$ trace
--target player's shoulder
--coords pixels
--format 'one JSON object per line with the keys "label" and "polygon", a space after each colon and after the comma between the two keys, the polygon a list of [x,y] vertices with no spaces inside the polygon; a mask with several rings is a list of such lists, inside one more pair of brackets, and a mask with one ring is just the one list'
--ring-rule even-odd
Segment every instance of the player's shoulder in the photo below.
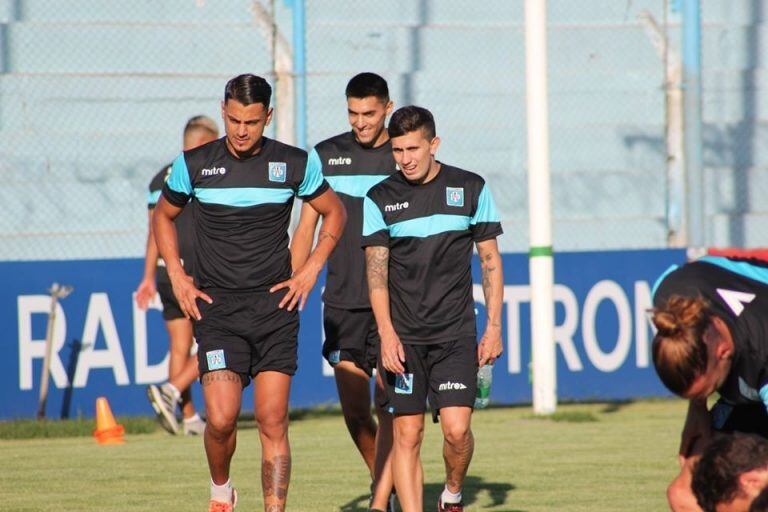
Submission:
{"label": "player's shoulder", "polygon": [[395,172],[376,184],[370,188],[367,195],[374,200],[377,198],[395,196],[402,194],[403,186],[407,184],[401,172]]}
{"label": "player's shoulder", "polygon": [[172,164],[167,164],[158,170],[155,174],[150,181],[149,186],[150,191],[158,190],[162,189],[165,182],[168,178],[171,172],[172,168]]}
{"label": "player's shoulder", "polygon": [[183,152],[184,162],[188,169],[192,170],[197,167],[202,168],[206,166],[211,162],[223,158],[227,153],[225,138],[223,137]]}
{"label": "player's shoulder", "polygon": [[265,137],[264,145],[269,147],[267,154],[270,160],[278,158],[296,160],[294,159],[303,160],[307,160],[308,152],[301,148],[273,139]]}
{"label": "player's shoulder", "polygon": [[354,138],[351,131],[343,132],[328,138],[315,145],[315,150],[320,154],[328,154],[334,152],[347,152],[353,149]]}
{"label": "player's shoulder", "polygon": [[456,183],[457,185],[463,183],[469,186],[477,186],[481,188],[485,185],[485,179],[480,174],[450,165],[441,163],[442,167],[442,172],[445,172],[445,179]]}

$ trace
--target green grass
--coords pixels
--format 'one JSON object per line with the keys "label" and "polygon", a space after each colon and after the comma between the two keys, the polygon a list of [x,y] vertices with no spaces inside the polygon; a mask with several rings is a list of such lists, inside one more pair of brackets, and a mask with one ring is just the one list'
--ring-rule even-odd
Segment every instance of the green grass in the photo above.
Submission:
{"label": "green grass", "polygon": [[[623,404],[563,405],[557,411],[562,421],[544,421],[531,415],[530,408],[502,408],[479,411],[472,418],[477,447],[463,491],[468,511],[633,511],[665,510],[664,489],[677,470],[675,453],[686,408],[684,401],[654,401]],[[0,441],[4,466],[0,483],[0,509],[10,511],[182,511],[205,510],[208,490],[208,475],[201,438],[172,437],[159,431],[148,434],[128,434],[122,446],[99,446],[89,437]],[[302,414],[291,423],[293,469],[288,509],[294,511],[365,511],[369,480],[338,413]],[[238,510],[261,510],[258,432],[248,420],[241,424],[231,476],[241,498]],[[430,511],[442,487],[443,467],[439,426],[428,420],[422,455],[425,477],[425,508]]]}

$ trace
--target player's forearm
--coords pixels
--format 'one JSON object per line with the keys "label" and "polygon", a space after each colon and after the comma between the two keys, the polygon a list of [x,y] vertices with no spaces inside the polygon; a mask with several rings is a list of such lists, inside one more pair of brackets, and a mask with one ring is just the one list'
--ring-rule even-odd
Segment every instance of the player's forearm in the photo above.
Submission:
{"label": "player's forearm", "polygon": [[311,252],[314,235],[314,228],[300,224],[294,232],[291,241],[290,247],[292,271],[295,272],[303,266],[307,261]]}
{"label": "player's forearm", "polygon": [[158,252],[165,262],[170,277],[176,274],[183,274],[184,270],[180,260],[177,239],[177,234],[173,219],[161,211],[156,211],[153,216],[153,225],[154,239]]}
{"label": "player's forearm", "polygon": [[369,291],[369,296],[372,308],[377,325],[378,331],[380,335],[385,335],[396,331],[395,330],[391,318],[389,293],[387,289],[377,289]]}
{"label": "player's forearm", "polygon": [[305,263],[319,273],[336,246],[343,232],[344,226],[346,222],[346,214],[343,208],[330,210],[323,218],[315,246]]}
{"label": "player's forearm", "polygon": [[159,255],[158,249],[154,237],[153,222],[152,217],[153,217],[151,210],[149,214],[148,231],[145,254],[144,269],[144,280],[154,280],[155,278],[157,262]]}
{"label": "player's forearm", "polygon": [[369,297],[372,308],[377,323],[379,334],[385,334],[394,332],[390,311],[390,302],[388,282],[389,250],[387,247],[375,246],[365,248],[366,266],[366,275],[369,292]]}
{"label": "player's forearm", "polygon": [[503,274],[501,257],[498,251],[480,251],[482,278],[482,285],[487,314],[487,325],[500,328],[503,303]]}

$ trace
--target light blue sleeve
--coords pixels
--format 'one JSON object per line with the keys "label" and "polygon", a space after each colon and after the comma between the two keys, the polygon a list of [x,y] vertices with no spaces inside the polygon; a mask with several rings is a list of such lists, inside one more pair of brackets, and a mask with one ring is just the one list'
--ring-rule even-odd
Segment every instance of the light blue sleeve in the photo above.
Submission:
{"label": "light blue sleeve", "polygon": [[484,184],[479,197],[476,211],[471,219],[470,224],[474,225],[478,223],[493,222],[500,222],[500,217],[497,211],[494,201],[488,188],[487,184]]}
{"label": "light blue sleeve", "polygon": [[157,203],[161,194],[161,190],[155,190],[148,193],[147,202],[150,207],[154,207]]}
{"label": "light blue sleeve", "polygon": [[363,236],[369,236],[379,231],[388,229],[387,228],[380,210],[370,198],[366,196],[363,203]]}
{"label": "light blue sleeve", "polygon": [[191,184],[188,170],[183,152],[173,161],[171,173],[166,183],[167,185],[172,191],[190,196],[192,195],[193,191]]}
{"label": "light blue sleeve", "polygon": [[302,197],[310,196],[323,184],[322,163],[316,150],[313,148],[309,154],[306,167],[304,178],[299,187],[297,196]]}

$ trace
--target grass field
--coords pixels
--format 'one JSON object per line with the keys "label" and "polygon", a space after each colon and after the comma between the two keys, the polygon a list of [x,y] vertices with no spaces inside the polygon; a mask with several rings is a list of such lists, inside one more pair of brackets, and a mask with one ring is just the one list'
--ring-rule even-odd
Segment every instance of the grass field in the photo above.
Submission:
{"label": "grass field", "polygon": [[[533,418],[530,407],[480,410],[473,417],[476,451],[463,492],[468,511],[665,511],[664,489],[677,470],[675,454],[686,406],[682,400],[560,406],[554,419]],[[201,438],[172,437],[160,431],[148,434],[128,435],[123,446],[98,446],[91,437],[0,441],[0,455],[5,466],[0,474],[0,511],[203,511],[208,497],[208,476]],[[290,511],[366,511],[368,483],[365,469],[344,428],[341,415],[308,415],[291,423],[293,470],[288,505]],[[250,423],[242,424],[231,475],[240,495],[238,510],[261,511],[258,432]],[[425,509],[431,511],[442,488],[443,467],[439,427],[428,424],[422,456],[425,473]]]}

